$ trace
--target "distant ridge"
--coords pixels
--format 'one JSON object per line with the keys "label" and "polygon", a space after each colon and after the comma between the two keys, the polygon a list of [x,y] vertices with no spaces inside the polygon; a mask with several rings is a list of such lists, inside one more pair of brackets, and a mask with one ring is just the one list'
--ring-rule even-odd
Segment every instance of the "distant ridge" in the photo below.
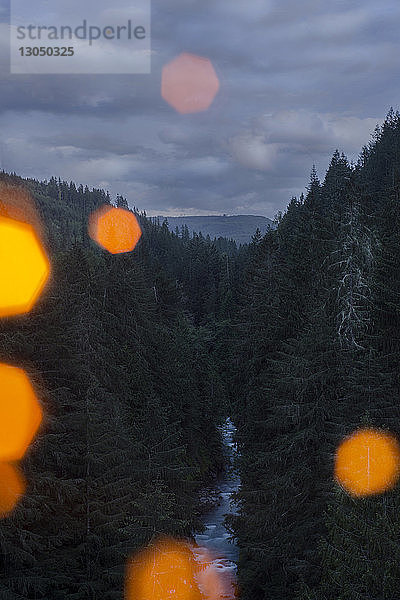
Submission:
{"label": "distant ridge", "polygon": [[210,235],[211,238],[218,237],[232,238],[239,244],[244,244],[250,242],[251,238],[258,227],[263,235],[273,224],[272,220],[264,216],[246,215],[237,215],[231,216],[224,215],[220,216],[191,216],[169,217],[160,216],[156,217],[161,223],[167,218],[169,229],[174,232],[177,226],[180,231],[182,226],[186,225],[191,233],[195,232],[197,233],[201,232],[204,236]]}

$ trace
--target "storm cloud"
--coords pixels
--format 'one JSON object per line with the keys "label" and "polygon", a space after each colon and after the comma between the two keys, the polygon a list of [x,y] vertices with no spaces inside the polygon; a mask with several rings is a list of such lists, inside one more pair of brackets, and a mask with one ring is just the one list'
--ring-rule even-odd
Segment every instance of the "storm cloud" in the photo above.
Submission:
{"label": "storm cloud", "polygon": [[[11,75],[9,71],[8,8],[0,5],[0,55],[1,83],[0,106],[0,167],[38,180],[55,176],[125,195],[130,203],[152,214],[259,214],[271,217],[305,189],[313,163],[322,178],[336,147],[354,161],[373,131],[399,96],[400,5],[392,0],[355,2],[310,0],[152,0],[152,71],[150,75]],[[178,115],[160,96],[161,67],[183,51],[210,58],[220,81],[220,91],[208,111],[190,115]]]}

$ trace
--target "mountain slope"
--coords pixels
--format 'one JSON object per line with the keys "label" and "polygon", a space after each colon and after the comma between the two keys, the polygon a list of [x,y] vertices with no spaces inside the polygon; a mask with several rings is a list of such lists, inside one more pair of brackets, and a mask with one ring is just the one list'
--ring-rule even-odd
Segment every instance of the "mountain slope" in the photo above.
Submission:
{"label": "mountain slope", "polygon": [[190,233],[194,232],[198,233],[200,232],[205,236],[209,235],[212,239],[220,237],[231,238],[235,240],[238,244],[244,244],[250,242],[251,238],[258,227],[263,235],[265,234],[272,224],[272,220],[264,216],[246,215],[240,215],[228,216],[224,215],[222,216],[197,216],[165,217],[161,216],[157,217],[161,223],[163,219],[167,219],[170,230],[174,232],[177,226],[180,231],[183,226],[187,226]]}

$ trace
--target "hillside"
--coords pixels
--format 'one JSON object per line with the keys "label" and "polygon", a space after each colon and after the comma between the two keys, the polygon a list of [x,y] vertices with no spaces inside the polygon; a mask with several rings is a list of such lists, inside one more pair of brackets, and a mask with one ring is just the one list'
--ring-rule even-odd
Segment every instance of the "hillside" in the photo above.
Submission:
{"label": "hillside", "polygon": [[[230,520],[240,549],[239,569],[240,600],[324,600],[399,599],[400,576],[399,566],[400,488],[387,478],[380,489],[373,487],[372,478],[381,468],[383,453],[378,449],[374,471],[370,440],[359,449],[359,429],[373,429],[372,437],[385,441],[389,432],[399,439],[400,294],[400,114],[390,111],[383,125],[376,128],[373,141],[363,148],[356,166],[350,163],[344,154],[335,151],[322,183],[313,168],[306,195],[292,199],[277,228],[251,247],[240,287],[232,331],[237,331],[232,382],[241,484],[237,499],[240,506],[238,516]],[[348,443],[352,447],[345,478],[338,471],[339,457]],[[365,483],[356,489],[351,484],[360,482],[365,473]]]}
{"label": "hillside", "polygon": [[[133,252],[114,256],[97,246],[87,234],[88,214],[111,201],[106,192],[55,180],[40,182],[0,173],[0,216],[38,224],[51,265],[51,279],[30,314],[0,320],[0,363],[15,365],[26,370],[32,380],[44,414],[42,426],[20,468],[29,485],[11,515],[4,519],[4,475],[0,477],[0,553],[1,559],[0,600],[29,599],[122,600],[126,559],[159,534],[185,538],[201,527],[200,515],[209,504],[202,490],[222,468],[221,438],[217,428],[224,421],[224,378],[220,376],[211,350],[216,342],[216,328],[207,327],[224,308],[219,300],[230,261],[204,240],[183,240],[137,213],[144,234]],[[26,190],[30,191],[34,200],[28,202]],[[191,264],[198,265],[193,276]]]}
{"label": "hillside", "polygon": [[180,231],[183,226],[187,226],[189,230],[190,234],[200,232],[205,236],[209,235],[212,239],[222,237],[233,239],[239,244],[244,244],[250,242],[251,238],[258,227],[263,235],[264,235],[272,224],[272,220],[264,216],[246,215],[239,215],[229,216],[223,215],[221,216],[195,216],[167,217],[161,216],[157,217],[161,222],[167,218],[169,229],[174,232],[177,226]]}

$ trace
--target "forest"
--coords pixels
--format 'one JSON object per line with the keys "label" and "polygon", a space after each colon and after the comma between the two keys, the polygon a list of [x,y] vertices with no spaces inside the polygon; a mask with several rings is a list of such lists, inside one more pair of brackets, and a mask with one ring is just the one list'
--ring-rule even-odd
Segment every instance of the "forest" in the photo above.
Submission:
{"label": "forest", "polygon": [[333,476],[334,455],[342,439],[361,427],[376,428],[400,436],[399,412],[400,374],[400,113],[391,110],[353,164],[337,149],[322,182],[313,166],[306,193],[292,199],[264,236],[257,230],[250,244],[237,247],[235,241],[189,233],[187,227],[175,231],[133,207],[143,233],[135,251],[115,256],[98,247],[87,234],[89,215],[104,204],[129,209],[127,199],[56,178],[41,181],[0,173],[0,215],[5,214],[4,199],[17,188],[29,189],[44,227],[44,243],[53,269],[46,290],[29,315],[0,319],[0,362],[20,366],[29,374],[43,406],[44,423],[21,465],[29,487],[14,511],[0,522],[0,600],[122,600],[126,559],[161,535],[190,539],[202,526],[202,516],[210,507],[204,492],[223,471],[224,463],[220,426],[229,415],[236,426],[237,463],[241,484],[236,496],[238,514],[227,516],[227,525],[239,548],[238,595],[241,600],[397,600],[400,587],[400,486],[361,499],[348,494]]}

